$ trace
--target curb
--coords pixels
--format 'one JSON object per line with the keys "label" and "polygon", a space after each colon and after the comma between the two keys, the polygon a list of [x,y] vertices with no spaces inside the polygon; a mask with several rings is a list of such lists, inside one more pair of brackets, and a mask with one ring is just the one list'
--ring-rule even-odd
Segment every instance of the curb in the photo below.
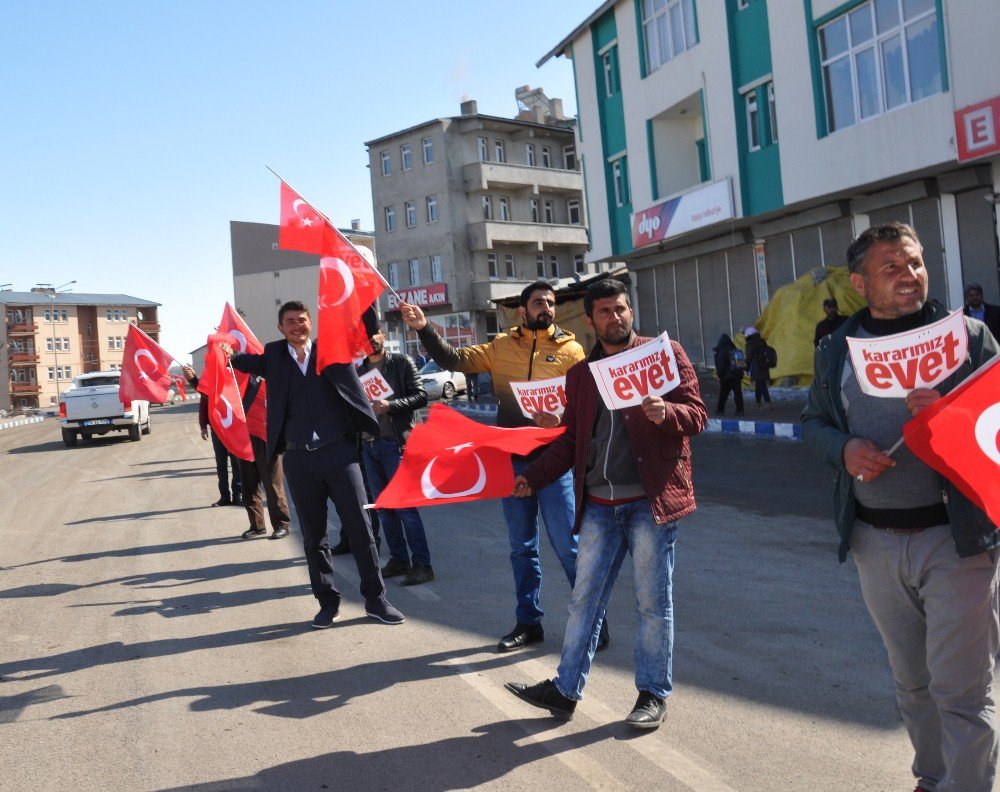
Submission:
{"label": "curb", "polygon": [[8,429],[29,424],[42,422],[45,418],[41,416],[34,416],[34,417],[9,420],[0,422],[0,430]]}

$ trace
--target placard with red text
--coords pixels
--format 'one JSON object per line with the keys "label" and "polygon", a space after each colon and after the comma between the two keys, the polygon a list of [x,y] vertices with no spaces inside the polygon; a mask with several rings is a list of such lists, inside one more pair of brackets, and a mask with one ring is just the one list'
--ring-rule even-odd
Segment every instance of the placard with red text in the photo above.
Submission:
{"label": "placard with red text", "polygon": [[862,391],[869,396],[888,398],[902,398],[915,388],[933,388],[959,368],[967,356],[968,339],[962,311],[959,310],[936,322],[908,332],[874,338],[847,338],[852,364]]}
{"label": "placard with red text", "polygon": [[542,380],[515,382],[511,380],[510,385],[516,400],[522,412],[527,418],[531,418],[534,413],[548,413],[561,416],[565,409],[566,401],[565,386],[566,376],[560,376]]}
{"label": "placard with red text", "polygon": [[368,399],[373,402],[380,400],[388,399],[394,395],[394,392],[389,384],[377,369],[373,369],[359,377]]}
{"label": "placard with red text", "polygon": [[666,331],[656,338],[639,346],[589,364],[598,388],[608,409],[613,410],[639,405],[649,396],[665,394],[679,385],[679,374],[668,336]]}

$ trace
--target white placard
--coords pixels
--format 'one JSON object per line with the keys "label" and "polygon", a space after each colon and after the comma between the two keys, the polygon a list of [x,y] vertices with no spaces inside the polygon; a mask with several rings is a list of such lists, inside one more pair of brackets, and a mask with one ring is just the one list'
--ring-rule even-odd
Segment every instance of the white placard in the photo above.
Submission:
{"label": "white placard", "polygon": [[667,333],[665,332],[656,338],[639,346],[589,364],[596,383],[608,409],[615,410],[641,404],[648,396],[665,394],[679,385],[679,373]]}
{"label": "white placard", "polygon": [[968,339],[962,311],[958,310],[938,322],[908,332],[874,338],[847,338],[852,364],[862,392],[870,396],[888,398],[902,398],[916,388],[933,388],[957,370],[966,358],[968,347]]}
{"label": "white placard", "polygon": [[369,400],[373,402],[379,400],[387,399],[393,396],[394,392],[388,383],[378,370],[373,368],[359,378]]}
{"label": "white placard", "polygon": [[566,376],[561,376],[542,380],[515,382],[509,383],[522,413],[530,419],[534,413],[548,413],[561,416],[565,409],[566,401],[565,386]]}

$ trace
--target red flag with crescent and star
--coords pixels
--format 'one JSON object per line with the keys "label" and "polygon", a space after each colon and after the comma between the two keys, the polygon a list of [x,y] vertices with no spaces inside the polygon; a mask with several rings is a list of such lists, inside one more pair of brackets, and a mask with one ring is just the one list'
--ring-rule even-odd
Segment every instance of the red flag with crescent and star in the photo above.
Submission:
{"label": "red flag with crescent and star", "polygon": [[401,462],[396,473],[376,500],[375,508],[402,508],[439,505],[510,496],[513,489],[514,479],[511,454],[527,454],[551,441],[564,432],[564,428],[547,429],[535,428],[501,428],[484,425],[467,418],[445,405],[435,404],[430,410],[427,422],[416,426],[408,439]]}
{"label": "red flag with crescent and star", "polygon": [[186,381],[184,377],[180,375],[172,375],[172,377],[177,394],[182,401],[186,401],[187,398],[186,393]]}
{"label": "red flag with crescent and star", "polygon": [[168,369],[175,359],[134,324],[130,324],[125,340],[121,370],[119,397],[123,404],[133,400],[145,400],[157,403],[165,403],[168,399],[172,380]]}
{"label": "red flag with crescent and star", "polygon": [[241,459],[253,461],[253,454],[247,422],[242,405],[240,393],[232,367],[219,346],[220,342],[231,343],[231,335],[215,334],[208,337],[204,371],[199,380],[198,389],[208,400],[208,414],[210,425],[229,452]]}
{"label": "red flag with crescent and star", "polygon": [[291,250],[315,254],[320,254],[322,250],[323,229],[327,224],[326,219],[322,216],[287,184],[282,180],[280,190],[279,249]]}
{"label": "red flag with crescent and star", "polygon": [[1000,357],[995,357],[993,361],[979,370],[954,390],[924,410],[904,425],[903,430],[906,445],[918,458],[952,482],[956,488],[986,514],[995,527],[1000,525]]}

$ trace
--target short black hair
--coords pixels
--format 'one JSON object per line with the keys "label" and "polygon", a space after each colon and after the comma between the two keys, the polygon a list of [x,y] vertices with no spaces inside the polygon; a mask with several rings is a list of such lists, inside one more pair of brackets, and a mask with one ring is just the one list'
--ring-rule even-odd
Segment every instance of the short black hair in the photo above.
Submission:
{"label": "short black hair", "polygon": [[554,287],[546,281],[542,280],[538,280],[530,284],[523,289],[519,298],[519,304],[521,308],[526,308],[530,299],[532,294],[537,291],[542,291],[551,292],[554,296],[555,292]]}
{"label": "short black hair", "polygon": [[873,245],[880,243],[900,243],[905,239],[910,239],[923,249],[918,236],[913,226],[900,222],[892,222],[870,227],[856,238],[849,247],[846,254],[847,266],[851,273],[859,272],[866,256]]}
{"label": "short black hair", "polygon": [[279,326],[282,323],[285,313],[294,311],[297,312],[305,312],[308,316],[309,312],[308,307],[301,301],[293,300],[285,303],[279,308],[278,321]]}
{"label": "short black hair", "polygon": [[831,297],[831,298],[824,299],[823,303],[823,307],[839,307],[836,299]]}
{"label": "short black hair", "polygon": [[970,283],[965,286],[964,293],[967,294],[971,291],[975,290],[983,294],[983,289],[981,285],[977,283]]}
{"label": "short black hair", "polygon": [[587,317],[593,318],[593,305],[596,300],[607,298],[614,298],[620,295],[624,295],[627,303],[629,303],[628,291],[627,286],[621,281],[610,277],[601,279],[588,286],[584,299],[584,309]]}

